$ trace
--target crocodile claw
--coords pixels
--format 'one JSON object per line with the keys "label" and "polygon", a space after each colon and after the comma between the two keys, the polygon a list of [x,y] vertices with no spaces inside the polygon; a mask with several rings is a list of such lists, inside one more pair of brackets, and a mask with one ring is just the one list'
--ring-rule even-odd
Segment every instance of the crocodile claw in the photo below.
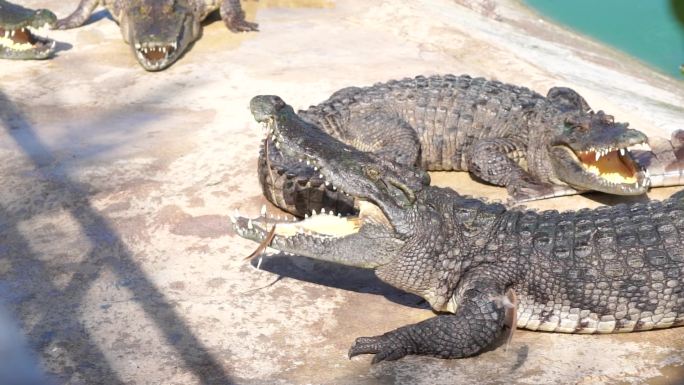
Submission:
{"label": "crocodile claw", "polygon": [[547,198],[550,198],[558,196],[576,194],[578,191],[570,188],[556,188],[557,186],[545,183],[527,183],[510,184],[507,188],[509,194],[511,203],[518,203]]}
{"label": "crocodile claw", "polygon": [[243,20],[234,20],[229,23],[225,23],[230,31],[235,33],[239,32],[243,32],[258,31],[258,23],[254,23]]}
{"label": "crocodile claw", "polygon": [[371,363],[374,364],[384,361],[392,361],[397,360],[407,355],[408,353],[404,347],[397,344],[397,341],[390,338],[386,335],[371,337],[358,337],[350,349],[348,355],[350,359],[355,356],[362,354],[375,354]]}

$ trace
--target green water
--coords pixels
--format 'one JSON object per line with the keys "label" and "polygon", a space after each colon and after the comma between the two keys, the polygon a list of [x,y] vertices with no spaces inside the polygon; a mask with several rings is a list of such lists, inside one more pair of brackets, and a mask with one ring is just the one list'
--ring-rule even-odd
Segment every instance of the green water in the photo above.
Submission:
{"label": "green water", "polygon": [[684,0],[523,0],[529,5],[548,17],[574,29],[611,45],[670,75],[684,79],[680,66],[684,64]]}

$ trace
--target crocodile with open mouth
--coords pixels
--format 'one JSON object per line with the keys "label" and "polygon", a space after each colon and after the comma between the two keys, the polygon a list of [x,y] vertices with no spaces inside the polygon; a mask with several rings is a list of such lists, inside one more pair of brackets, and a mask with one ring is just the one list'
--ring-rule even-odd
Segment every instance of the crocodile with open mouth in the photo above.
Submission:
{"label": "crocodile with open mouth", "polygon": [[505,324],[533,330],[569,333],[616,333],[672,327],[684,324],[684,198],[681,192],[667,200],[562,212],[511,208],[462,196],[450,189],[431,186],[425,171],[394,162],[343,143],[296,115],[293,109],[276,96],[256,96],[250,103],[255,120],[266,124],[273,144],[284,154],[314,167],[325,183],[353,198],[358,214],[349,217],[322,213],[294,222],[265,218],[231,217],[238,235],[282,251],[325,261],[373,269],[380,279],[398,288],[424,297],[438,314],[432,318],[373,337],[357,338],[348,355],[374,354],[373,362],[398,359],[413,354],[450,358],[459,358],[475,355],[492,346],[503,333]]}
{"label": "crocodile with open mouth", "polygon": [[[329,134],[358,149],[371,152],[406,165],[415,165],[427,171],[463,170],[486,182],[506,187],[513,201],[522,201],[574,194],[591,190],[620,195],[636,195],[646,193],[650,184],[647,173],[631,156],[629,147],[647,144],[647,137],[642,132],[628,128],[628,124],[615,122],[613,117],[601,111],[593,112],[583,98],[570,88],[552,87],[545,97],[526,88],[464,75],[460,76],[445,75],[427,77],[421,76],[386,82],[363,88],[352,87],[339,90],[323,103],[298,112],[302,118],[315,124]],[[263,150],[260,155],[259,176],[266,197],[281,208],[300,216],[306,211],[336,199],[334,191],[322,185],[312,168],[282,157],[274,146],[269,146],[269,158]],[[338,206],[349,206],[345,200]]]}
{"label": "crocodile with open mouth", "polygon": [[221,17],[228,29],[234,32],[257,31],[258,24],[247,22],[239,0],[81,0],[79,6],[71,15],[57,22],[57,27],[61,29],[74,28],[83,25],[96,7],[100,4],[107,8],[112,16],[119,24],[124,41],[130,45],[138,62],[146,71],[160,71],[174,63],[201,34],[201,23],[212,11],[219,10]]}
{"label": "crocodile with open mouth", "polygon": [[0,0],[0,58],[5,59],[27,60],[36,59],[45,59],[50,57],[54,53],[56,44],[54,40],[38,36],[36,30],[41,29],[47,26],[53,26],[57,20],[56,16],[50,11],[45,9],[34,10],[10,3],[4,0]]}

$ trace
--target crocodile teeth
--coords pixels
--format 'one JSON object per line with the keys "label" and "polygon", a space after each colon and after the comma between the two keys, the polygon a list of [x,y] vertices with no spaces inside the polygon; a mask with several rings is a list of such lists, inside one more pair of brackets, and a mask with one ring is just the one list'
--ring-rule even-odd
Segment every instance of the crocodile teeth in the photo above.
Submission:
{"label": "crocodile teeth", "polygon": [[266,205],[262,205],[261,212],[261,216],[266,216],[267,210]]}
{"label": "crocodile teeth", "polygon": [[247,226],[249,230],[253,230],[253,224],[251,219],[249,219],[248,222]]}
{"label": "crocodile teeth", "polygon": [[623,156],[624,156],[626,152],[625,148],[621,148],[620,151],[620,155]]}

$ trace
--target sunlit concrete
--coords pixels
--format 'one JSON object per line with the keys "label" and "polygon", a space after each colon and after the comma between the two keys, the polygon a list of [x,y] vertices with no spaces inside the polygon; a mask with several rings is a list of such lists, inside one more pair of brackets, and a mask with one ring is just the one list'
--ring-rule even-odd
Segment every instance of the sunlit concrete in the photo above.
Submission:
{"label": "sunlit concrete", "polygon": [[[481,2],[462,0],[247,1],[247,17],[260,23],[260,32],[234,35],[219,21],[206,22],[202,38],[174,65],[161,73],[146,73],[137,63],[115,24],[101,11],[90,24],[76,30],[51,32],[50,36],[61,42],[56,58],[39,62],[0,61],[0,340],[20,361],[24,382],[80,384],[290,384],[635,383],[670,384],[684,379],[684,329],[605,336],[580,336],[518,331],[509,350],[497,349],[471,359],[445,360],[417,357],[371,366],[369,356],[348,360],[345,353],[356,337],[374,335],[433,316],[423,301],[378,282],[370,272],[276,255],[264,258],[260,270],[243,260],[256,246],[233,234],[227,216],[234,208],[256,215],[264,202],[256,178],[256,160],[261,132],[246,107],[254,94],[277,94],[299,109],[319,102],[339,88],[422,74],[465,73],[523,85],[543,93],[552,86],[569,86],[580,92],[596,110],[602,109],[654,136],[684,127],[684,88],[681,82],[658,74],[619,53],[559,28],[520,7],[516,1]],[[434,184],[453,186],[462,192],[505,199],[502,189],[474,183],[466,174],[433,174]],[[598,195],[537,202],[539,208],[570,208],[616,202]],[[61,18],[69,13],[78,1],[26,0],[23,5],[52,8]],[[654,191],[652,197],[666,197],[677,188]],[[8,364],[0,359],[0,377]]]}

